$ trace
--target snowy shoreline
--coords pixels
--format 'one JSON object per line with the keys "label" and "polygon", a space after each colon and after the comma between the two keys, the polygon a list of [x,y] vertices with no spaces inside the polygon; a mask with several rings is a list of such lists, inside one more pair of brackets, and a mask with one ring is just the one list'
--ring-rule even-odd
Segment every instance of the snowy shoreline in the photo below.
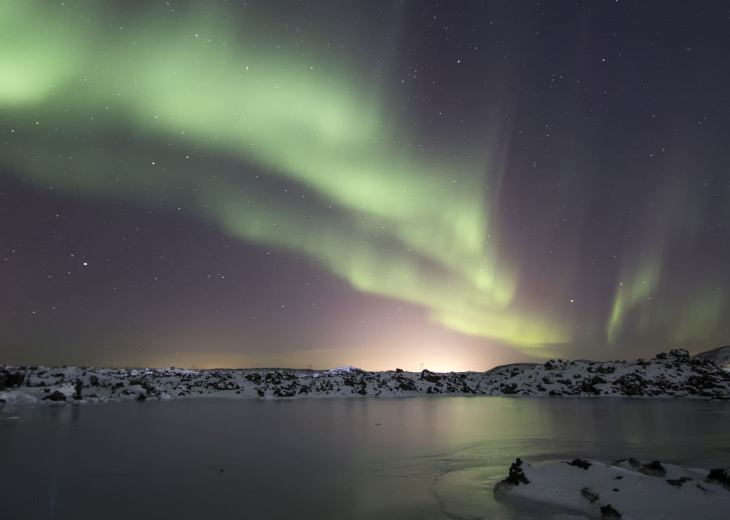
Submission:
{"label": "snowy shoreline", "polygon": [[0,404],[20,404],[74,402],[78,403],[129,400],[156,400],[218,397],[256,399],[404,397],[433,395],[480,396],[517,396],[672,397],[716,399],[730,399],[730,374],[706,359],[689,356],[686,350],[677,349],[648,360],[599,362],[551,360],[543,364],[518,364],[501,366],[485,372],[436,373],[425,370],[421,372],[407,372],[399,369],[381,372],[369,372],[350,367],[324,371],[281,369],[220,369],[204,370],[172,368],[152,369],[22,366],[0,365]]}
{"label": "snowy shoreline", "polygon": [[535,468],[518,458],[509,469],[509,475],[494,486],[493,493],[496,499],[523,511],[538,510],[544,515],[549,512],[549,518],[594,519],[641,519],[682,520],[690,518],[725,519],[730,508],[730,468],[720,468],[709,470],[689,468],[660,462],[629,458],[609,464],[579,459]]}

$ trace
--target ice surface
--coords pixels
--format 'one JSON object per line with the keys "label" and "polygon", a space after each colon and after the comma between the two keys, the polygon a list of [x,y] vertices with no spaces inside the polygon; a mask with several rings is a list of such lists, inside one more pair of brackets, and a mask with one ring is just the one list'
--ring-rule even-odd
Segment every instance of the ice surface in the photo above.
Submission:
{"label": "ice surface", "polygon": [[730,410],[724,401],[677,399],[591,399],[418,397],[405,399],[204,399],[110,403],[101,405],[0,407],[1,518],[76,520],[80,518],[130,519],[140,517],[197,520],[208,518],[241,518],[339,520],[346,518],[369,520],[530,520],[547,516],[514,513],[504,502],[495,502],[492,490],[517,455],[534,465],[580,456],[604,463],[626,455],[661,460],[690,468],[730,467]]}

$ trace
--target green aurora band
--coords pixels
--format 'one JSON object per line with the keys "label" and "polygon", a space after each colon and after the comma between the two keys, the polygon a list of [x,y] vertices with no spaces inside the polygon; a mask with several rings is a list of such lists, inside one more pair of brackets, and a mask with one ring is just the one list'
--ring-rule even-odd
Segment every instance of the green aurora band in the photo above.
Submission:
{"label": "green aurora band", "polygon": [[[666,264],[673,260],[669,253],[676,244],[690,244],[697,229],[696,222],[702,222],[701,198],[687,189],[682,183],[673,182],[663,187],[657,196],[656,209],[651,217],[647,219],[635,243],[635,250],[624,255],[634,261],[625,263],[619,274],[619,280],[606,328],[608,343],[619,343],[631,335],[643,337],[662,331],[665,337],[680,344],[691,342],[711,340],[716,329],[723,321],[729,301],[717,282],[709,283],[714,277],[710,274],[701,279],[699,284],[693,276],[690,287],[666,274]],[[687,267],[678,271],[690,273],[693,268]],[[678,287],[683,287],[681,294],[676,293]]]}
{"label": "green aurora band", "polygon": [[[500,239],[495,211],[502,172],[484,152],[460,163],[423,155],[388,107],[386,97],[341,55],[278,48],[265,20],[236,20],[204,1],[173,16],[160,6],[125,15],[99,2],[69,2],[69,6],[26,0],[0,6],[0,64],[0,109],[14,130],[3,144],[3,160],[13,172],[69,195],[127,200],[172,210],[181,206],[243,240],[303,254],[361,291],[410,302],[424,307],[434,321],[459,332],[529,348],[574,340],[568,320],[516,303],[520,272],[497,254]],[[619,287],[606,329],[607,340],[615,342],[624,328],[625,316],[657,288],[661,275],[654,257],[626,275],[626,282]],[[703,298],[707,306],[677,325],[683,337],[692,337],[726,302]],[[278,178],[307,203],[286,204],[292,194],[262,195],[261,171],[270,179]],[[229,169],[212,166],[221,156],[231,161]]]}

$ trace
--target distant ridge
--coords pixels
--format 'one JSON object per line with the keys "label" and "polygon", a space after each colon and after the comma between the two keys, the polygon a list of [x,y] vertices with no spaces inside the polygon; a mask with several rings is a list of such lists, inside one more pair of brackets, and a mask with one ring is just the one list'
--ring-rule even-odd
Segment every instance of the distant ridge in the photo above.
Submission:
{"label": "distant ridge", "polygon": [[705,359],[710,361],[718,367],[730,367],[730,346],[725,346],[713,349],[694,355],[693,357],[701,359]]}
{"label": "distant ridge", "polygon": [[506,373],[510,372],[515,369],[531,369],[541,365],[541,363],[527,362],[522,362],[520,363],[514,363],[496,366],[488,370],[485,374],[491,374]]}
{"label": "distant ridge", "polygon": [[[252,399],[341,398],[374,398],[459,395],[495,396],[686,397],[730,400],[730,372],[715,365],[713,360],[690,356],[686,349],[676,349],[649,360],[599,362],[550,360],[543,364],[521,363],[502,366],[486,372],[459,372],[437,373],[426,370],[411,372],[398,369],[381,372],[369,372],[346,366],[328,371],[274,369],[268,370],[241,369],[196,370],[171,368],[163,369],[100,369],[88,367],[0,366],[0,411],[5,404],[49,403],[72,402],[76,403],[133,400],[139,401],[213,397]],[[730,346],[710,352],[726,352],[730,357]]]}

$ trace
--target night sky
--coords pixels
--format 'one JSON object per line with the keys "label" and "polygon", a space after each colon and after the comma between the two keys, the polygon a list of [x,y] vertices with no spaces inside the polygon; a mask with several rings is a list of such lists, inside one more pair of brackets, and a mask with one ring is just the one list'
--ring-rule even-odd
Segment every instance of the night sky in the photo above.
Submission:
{"label": "night sky", "polygon": [[499,364],[552,358],[635,359],[680,346],[695,352],[730,344],[730,8],[725,1],[361,1],[5,0],[0,5],[0,363],[60,365],[332,368],[346,363],[366,369],[484,370]]}

